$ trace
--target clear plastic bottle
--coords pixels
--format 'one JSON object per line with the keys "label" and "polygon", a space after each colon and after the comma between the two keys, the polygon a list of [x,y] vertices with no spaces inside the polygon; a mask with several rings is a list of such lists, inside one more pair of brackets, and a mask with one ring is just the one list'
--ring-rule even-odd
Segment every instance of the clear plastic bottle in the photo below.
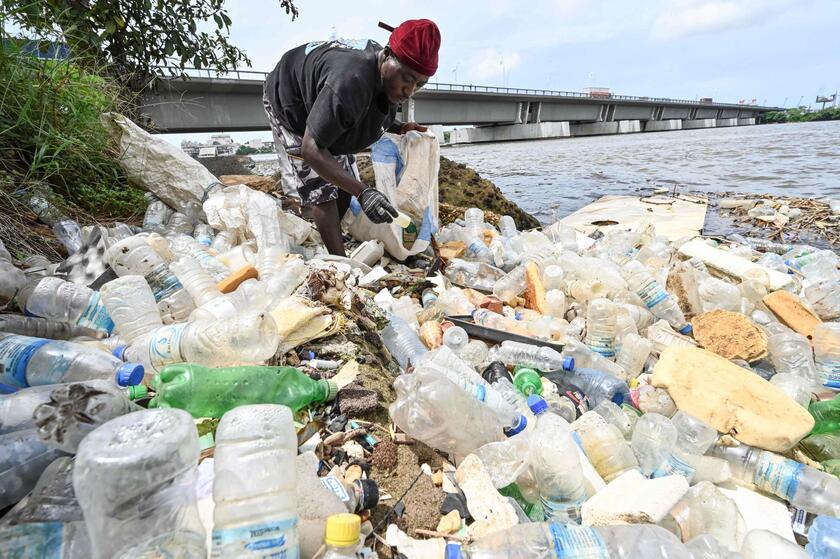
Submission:
{"label": "clear plastic bottle", "polygon": [[734,447],[714,446],[709,453],[713,456],[726,459],[730,465],[733,477],[747,484],[753,484],[759,489],[785,500],[796,507],[815,514],[824,514],[837,517],[840,513],[840,479],[811,467],[777,454],[742,444]]}
{"label": "clear plastic bottle", "polygon": [[21,389],[11,394],[5,395],[0,399],[0,435],[16,431],[36,428],[32,417],[35,407],[50,400],[50,395],[57,385],[46,385]]}
{"label": "clear plastic bottle", "polygon": [[691,332],[691,326],[687,322],[675,299],[657,282],[644,265],[632,259],[623,270],[624,278],[627,282],[630,289],[636,293],[644,302],[646,306],[657,318],[665,320],[675,329],[683,334]]}
{"label": "clear plastic bottle", "polygon": [[327,518],[324,543],[326,549],[323,559],[356,559],[360,544],[359,540],[361,519],[358,515],[348,513],[344,514],[332,515]]}
{"label": "clear plastic bottle", "polygon": [[25,286],[27,281],[26,274],[15,266],[8,260],[0,260],[0,307],[5,308],[15,297],[21,289]]}
{"label": "clear plastic bottle", "polygon": [[707,312],[718,309],[733,311],[739,311],[741,303],[741,293],[737,286],[714,277],[708,277],[700,282],[698,286],[698,291],[701,299],[703,311]]}
{"label": "clear plastic bottle", "polygon": [[527,285],[526,274],[526,265],[523,263],[518,265],[497,281],[493,287],[493,294],[503,302],[508,303],[525,291]]}
{"label": "clear plastic bottle", "polygon": [[816,517],[808,531],[808,543],[805,549],[812,559],[832,559],[840,556],[840,519],[829,516],[821,515]]}
{"label": "clear plastic bottle", "polygon": [[458,326],[452,326],[444,331],[442,343],[457,353],[461,351],[469,342],[469,337],[466,331],[462,328]]}
{"label": "clear plastic bottle", "polygon": [[826,320],[837,320],[840,316],[840,284],[836,281],[824,281],[808,286],[804,290],[806,299],[810,302],[814,309],[821,319]]}
{"label": "clear plastic bottle", "polygon": [[[193,418],[182,410],[166,409],[162,410],[145,410],[118,417],[97,428],[82,440],[77,455],[73,476],[75,493],[83,511],[95,559],[139,557],[168,557],[185,559],[206,556],[205,535],[196,504],[195,480],[199,454],[198,437]],[[280,478],[289,479],[286,473]]]}
{"label": "clear plastic bottle", "polygon": [[477,325],[497,330],[523,335],[530,335],[527,322],[514,319],[502,315],[486,309],[477,309],[472,312],[473,322]]}
{"label": "clear plastic bottle", "polygon": [[444,291],[436,300],[436,306],[442,310],[446,315],[470,315],[475,309],[475,305],[471,303],[461,289],[452,285]]}
{"label": "clear plastic bottle", "polygon": [[740,546],[739,531],[745,529],[745,523],[735,502],[717,489],[715,485],[707,481],[702,481],[691,488],[658,524],[667,529],[685,542],[702,535],[707,534],[714,537],[727,548],[736,549]]}
{"label": "clear plastic bottle", "polygon": [[259,364],[273,357],[279,344],[279,336],[275,322],[267,313],[238,315],[233,319],[189,322],[164,326],[138,339],[130,345],[118,348],[114,353],[118,356],[144,364],[149,376],[161,370],[165,365],[172,363],[189,362],[211,367],[217,367],[241,364]]}
{"label": "clear plastic bottle", "polygon": [[209,248],[212,244],[215,234],[212,227],[204,223],[196,224],[192,234],[194,239],[200,244],[206,248]]}
{"label": "clear plastic bottle", "polygon": [[587,497],[580,463],[576,445],[567,422],[559,416],[550,412],[547,402],[539,396],[531,395],[528,399],[529,407],[536,417],[536,424],[531,433],[532,440],[529,460],[538,488],[545,519],[560,522],[580,523],[580,506]]}
{"label": "clear plastic bottle", "polygon": [[177,211],[175,211],[172,215],[167,223],[164,231],[168,234],[192,234],[195,224],[193,220],[187,215]]}
{"label": "clear plastic bottle", "polygon": [[530,522],[516,525],[510,528],[492,533],[462,548],[456,543],[449,543],[447,549],[447,559],[668,559],[688,559],[691,555],[684,545],[672,534],[657,525],[638,525],[589,527],[566,524]]}
{"label": "clear plastic bottle", "polygon": [[546,314],[547,314],[556,318],[562,318],[566,311],[566,298],[564,292],[558,289],[553,289],[546,292]]}
{"label": "clear plastic bottle", "polygon": [[34,409],[33,418],[40,438],[49,445],[69,453],[75,453],[81,440],[95,428],[116,417],[141,410],[141,407],[131,402],[125,393],[110,381],[102,380],[56,385],[50,393],[49,401],[41,404]]}
{"label": "clear plastic bottle", "polygon": [[26,314],[62,321],[111,334],[114,324],[105,307],[102,303],[100,293],[92,290],[85,286],[69,282],[56,277],[45,277],[36,284],[26,302]]}
{"label": "clear plastic bottle", "polygon": [[218,296],[197,308],[190,314],[189,321],[196,321],[233,319],[242,314],[257,313],[274,308],[272,296],[268,293],[268,285],[264,282],[253,279],[248,279],[240,284],[235,291]]}
{"label": "clear plastic bottle", "polygon": [[[439,450],[450,452],[463,457],[486,443],[503,440],[502,426],[494,410],[463,390],[438,371],[429,367],[419,367],[414,373],[400,375],[394,382],[396,398],[389,408],[390,417],[400,429],[411,437]],[[453,419],[454,410],[458,411],[457,421]]]}
{"label": "clear plastic bottle", "polygon": [[382,332],[381,336],[386,348],[397,361],[403,370],[407,370],[411,365],[416,365],[427,351],[427,350],[420,339],[404,320],[396,316],[392,315],[389,320],[389,324]]}
{"label": "clear plastic bottle", "polygon": [[608,299],[602,298],[597,298],[589,301],[587,306],[586,327],[586,344],[595,352],[607,358],[614,358],[615,354],[616,330],[616,305]]}
{"label": "clear plastic bottle", "polygon": [[571,370],[576,363],[573,358],[562,355],[552,348],[528,344],[506,340],[496,349],[495,358],[508,365],[515,365],[534,368],[543,371]]}
{"label": "clear plastic bottle", "polygon": [[780,373],[774,375],[770,380],[771,383],[778,387],[799,404],[808,409],[811,400],[813,383],[810,379],[791,373]]}
{"label": "clear plastic bottle", "polygon": [[821,378],[814,362],[813,351],[807,338],[792,331],[779,332],[768,336],[768,344],[769,358],[777,373],[788,373],[795,374],[819,383]]}
{"label": "clear plastic bottle", "polygon": [[113,379],[120,387],[138,384],[143,379],[143,366],[136,362],[126,364],[106,352],[68,341],[59,341],[9,334],[0,334],[0,382],[17,387],[26,387],[98,379]]}
{"label": "clear plastic bottle", "polygon": [[[498,224],[499,230],[503,237],[510,238],[515,237],[518,233],[515,222],[511,216],[507,215],[503,215],[499,220]],[[482,217],[483,220],[483,214]]]}
{"label": "clear plastic bottle", "polygon": [[238,236],[236,230],[222,230],[216,235],[211,244],[210,248],[218,254],[225,253],[230,250],[236,245]]}
{"label": "clear plastic bottle", "polygon": [[478,208],[472,207],[465,210],[464,218],[465,226],[465,235],[471,238],[483,238],[484,220],[484,212]]}
{"label": "clear plastic bottle", "polygon": [[618,405],[625,403],[632,403],[629,388],[624,381],[606,372],[593,369],[579,368],[575,365],[574,371],[563,371],[547,372],[543,375],[557,385],[562,393],[577,386],[586,394],[592,406],[595,407],[603,401],[611,401]]}
{"label": "clear plastic bottle", "polygon": [[566,338],[561,356],[573,358],[575,367],[579,367],[595,369],[609,373],[617,377],[623,377],[625,373],[623,369],[614,362],[593,351],[585,344],[577,340]]}
{"label": "clear plastic bottle", "polygon": [[768,530],[759,529],[755,529],[748,532],[743,542],[740,552],[743,559],[760,559],[773,558],[796,559],[809,559],[808,554],[797,544],[788,540],[777,534]]}
{"label": "clear plastic bottle", "polygon": [[160,309],[161,315],[164,323],[171,323],[186,320],[190,313],[194,308],[194,304],[189,294],[183,287],[161,256],[150,246],[142,236],[138,235],[120,241],[109,248],[105,255],[105,260],[114,270],[118,276],[133,275],[142,275],[150,286]]}
{"label": "clear plastic bottle", "polygon": [[631,437],[634,426],[637,421],[639,416],[634,413],[629,414],[624,412],[624,408],[630,404],[619,405],[607,400],[601,402],[596,406],[592,410],[603,418],[606,422],[616,426],[620,431],[625,439],[629,441]]}
{"label": "clear plastic bottle", "polygon": [[638,469],[639,464],[629,444],[624,438],[620,430],[614,424],[604,423],[578,432],[582,444],[588,458],[601,477],[608,483],[623,473],[632,469]]}
{"label": "clear plastic bottle", "polygon": [[97,339],[105,337],[104,332],[72,324],[66,322],[38,317],[28,317],[17,315],[8,314],[0,316],[0,332],[11,333],[33,337],[46,338],[56,340],[68,340],[79,337]]}
{"label": "clear plastic bottle", "polygon": [[82,247],[81,229],[76,221],[69,219],[64,219],[57,222],[52,225],[52,230],[57,239],[64,245],[69,255],[75,254]]}
{"label": "clear plastic bottle", "polygon": [[652,477],[661,477],[669,475],[681,475],[691,482],[694,476],[697,461],[714,443],[718,435],[715,429],[702,421],[682,411],[679,411],[670,419],[677,431],[677,440],[666,461],[653,472]]}
{"label": "clear plastic bottle", "polygon": [[103,285],[100,291],[102,298],[102,302],[115,324],[114,331],[125,343],[129,343],[163,325],[155,298],[148,284],[142,276],[134,275],[127,275],[115,279]]}
{"label": "clear plastic bottle", "polygon": [[634,333],[628,333],[622,341],[621,349],[616,357],[616,364],[622,368],[625,374],[626,379],[637,378],[643,370],[648,358],[653,350],[653,344],[648,340]]}
{"label": "clear plastic bottle", "polygon": [[675,403],[666,389],[653,387],[652,385],[644,385],[635,390],[634,399],[637,404],[639,409],[645,414],[652,413],[658,413],[667,417],[671,417],[676,413],[677,408]]}
{"label": "clear plastic bottle", "polygon": [[819,323],[814,330],[812,338],[814,353],[814,358],[819,377],[823,385],[836,389],[840,388],[840,323]]}
{"label": "clear plastic bottle", "polygon": [[547,290],[562,290],[565,285],[563,280],[565,275],[562,267],[556,264],[552,264],[545,267],[542,274],[544,285]]}
{"label": "clear plastic bottle", "polygon": [[637,422],[632,433],[631,448],[639,463],[641,472],[648,477],[668,460],[672,450],[676,444],[678,434],[676,428],[668,417],[657,413],[645,413]]}
{"label": "clear plastic bottle", "polygon": [[217,429],[214,467],[215,475],[213,497],[215,501],[212,557],[227,558],[278,556],[297,557],[299,553],[295,488],[297,479],[295,460],[297,453],[297,442],[292,414],[290,408],[280,405],[262,404],[241,406],[226,413],[222,418]]}
{"label": "clear plastic bottle", "polygon": [[[72,484],[73,458],[69,456],[61,456],[49,464],[44,470],[30,494],[4,515],[3,524],[62,523],[73,523],[81,526],[81,531],[85,532],[82,512],[75,497]],[[89,549],[87,555],[64,555],[69,558],[89,556]],[[0,546],[0,556],[8,556],[3,554],[5,550]],[[69,543],[65,539],[61,544],[65,545]],[[0,541],[4,540],[0,535]]]}
{"label": "clear plastic bottle", "polygon": [[221,281],[230,275],[230,271],[221,261],[211,254],[207,248],[193,238],[187,235],[177,235],[168,237],[171,252],[173,253],[175,259],[187,257],[191,257],[217,282]]}
{"label": "clear plastic bottle", "polygon": [[44,469],[54,460],[65,453],[46,445],[38,436],[36,429],[25,429],[0,435],[0,508],[5,508],[21,500],[35,485]]}
{"label": "clear plastic bottle", "polygon": [[488,263],[494,263],[495,261],[493,254],[489,247],[484,242],[480,237],[469,237],[465,242],[467,245],[466,251],[464,258],[468,260],[473,260]]}
{"label": "clear plastic bottle", "polygon": [[171,208],[153,194],[149,192],[143,194],[148,202],[148,205],[144,217],[142,227],[144,231],[157,231],[162,229],[169,220],[175,211]]}
{"label": "clear plastic bottle", "polygon": [[177,260],[172,262],[169,267],[193,299],[196,307],[200,307],[209,302],[222,295],[217,286],[217,283],[198,262],[193,257],[183,256]]}

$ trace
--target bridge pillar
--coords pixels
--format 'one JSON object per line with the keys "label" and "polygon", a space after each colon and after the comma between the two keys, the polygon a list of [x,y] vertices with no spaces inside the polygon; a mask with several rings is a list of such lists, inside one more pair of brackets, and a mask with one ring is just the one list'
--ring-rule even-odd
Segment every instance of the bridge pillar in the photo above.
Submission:
{"label": "bridge pillar", "polygon": [[618,122],[618,134],[633,133],[637,133],[642,131],[641,124],[639,120],[622,120]]}
{"label": "bridge pillar", "polygon": [[714,128],[717,122],[715,118],[708,118],[704,119],[693,119],[683,120],[682,125],[682,129]]}
{"label": "bridge pillar", "polygon": [[542,123],[534,123],[466,128],[452,130],[450,137],[451,143],[456,144],[503,141],[508,141],[542,139],[566,137],[570,136],[569,122],[544,122]]}
{"label": "bridge pillar", "polygon": [[529,123],[541,123],[541,118],[542,102],[531,102],[529,112]]}
{"label": "bridge pillar", "polygon": [[650,132],[663,131],[680,130],[683,128],[682,124],[682,120],[676,119],[667,119],[669,120],[647,121],[644,126],[644,132]]}
{"label": "bridge pillar", "polygon": [[753,125],[757,124],[756,123],[756,119],[754,118],[738,118],[738,126]]}
{"label": "bridge pillar", "polygon": [[738,118],[717,118],[716,121],[716,127],[730,127],[738,125]]}
{"label": "bridge pillar", "polygon": [[619,130],[619,123],[614,121],[612,122],[599,122],[575,124],[571,126],[571,136],[586,136],[595,135],[616,134]]}

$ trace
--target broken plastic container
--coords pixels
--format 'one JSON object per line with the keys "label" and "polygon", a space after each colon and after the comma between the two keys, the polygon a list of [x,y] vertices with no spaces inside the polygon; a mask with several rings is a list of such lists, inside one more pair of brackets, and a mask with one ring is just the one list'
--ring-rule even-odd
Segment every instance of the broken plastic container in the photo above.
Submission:
{"label": "broken plastic container", "polygon": [[333,400],[337,393],[337,386],[330,380],[314,380],[294,367],[242,366],[215,369],[189,363],[168,365],[153,378],[152,385],[156,393],[148,407],[172,407],[182,409],[197,417],[209,417],[218,418],[228,411],[238,406],[253,404],[282,404],[296,412],[307,406]]}
{"label": "broken plastic container", "polygon": [[102,303],[100,293],[92,290],[84,285],[79,285],[51,276],[42,278],[33,289],[26,302],[26,313],[30,315],[57,320],[108,333],[113,330],[114,324],[105,307]]}
{"label": "broken plastic container", "polygon": [[114,331],[124,343],[129,343],[163,325],[155,298],[148,284],[142,276],[128,275],[111,280],[101,287],[102,302],[115,323]]}
{"label": "broken plastic container", "polygon": [[653,478],[671,475],[681,475],[691,482],[694,476],[697,461],[714,443],[718,435],[715,429],[702,421],[682,411],[679,411],[670,419],[677,431],[677,439],[665,462],[659,465],[652,475]]}
{"label": "broken plastic container", "polygon": [[676,443],[678,434],[676,428],[668,417],[655,413],[645,413],[636,423],[632,433],[631,448],[639,463],[641,472],[646,476],[650,476],[667,461]]}

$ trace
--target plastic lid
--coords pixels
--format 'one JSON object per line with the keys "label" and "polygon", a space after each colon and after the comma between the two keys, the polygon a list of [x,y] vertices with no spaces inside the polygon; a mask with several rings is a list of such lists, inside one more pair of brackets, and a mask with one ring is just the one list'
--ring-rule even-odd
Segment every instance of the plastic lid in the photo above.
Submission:
{"label": "plastic lid", "polygon": [[122,365],[116,370],[115,379],[117,384],[124,387],[137,385],[141,382],[144,376],[144,368],[142,364],[136,363],[127,363]]}
{"label": "plastic lid", "polygon": [[142,384],[136,384],[138,385],[129,386],[128,389],[129,399],[134,400],[145,398],[148,394],[148,387]]}
{"label": "plastic lid", "polygon": [[527,401],[528,405],[532,412],[536,415],[540,415],[548,410],[548,405],[545,399],[535,394],[533,394],[528,397]]}
{"label": "plastic lid", "polygon": [[361,518],[356,514],[343,513],[329,516],[326,521],[325,544],[338,547],[345,547],[357,544],[359,540]]}
{"label": "plastic lid", "polygon": [[693,329],[691,324],[687,324],[687,325],[680,329],[679,333],[686,335],[692,333]]}
{"label": "plastic lid", "polygon": [[573,371],[575,367],[575,362],[574,357],[570,356],[564,356],[562,360],[562,364],[561,366],[564,371]]}
{"label": "plastic lid", "polygon": [[316,355],[314,351],[308,350],[302,350],[304,351],[300,351],[299,355],[302,361],[303,360],[310,360],[315,359]]}
{"label": "plastic lid", "polygon": [[445,550],[445,559],[460,559],[461,555],[461,545],[455,542],[447,543]]}
{"label": "plastic lid", "polygon": [[514,377],[514,384],[517,390],[524,395],[541,394],[543,390],[542,383],[540,379],[540,375],[533,369],[524,367],[518,370]]}
{"label": "plastic lid", "polygon": [[359,503],[358,510],[366,510],[375,508],[379,502],[379,489],[377,484],[375,481],[368,479],[359,479],[354,482],[354,485],[358,485],[357,489],[359,496]]}
{"label": "plastic lid", "polygon": [[331,401],[335,399],[337,395],[338,389],[337,384],[332,380],[322,380],[317,381],[324,384],[326,391],[326,397],[325,401]]}
{"label": "plastic lid", "polygon": [[113,355],[119,359],[124,359],[124,353],[128,346],[126,345],[120,345],[118,346],[112,350],[112,355]]}
{"label": "plastic lid", "polygon": [[493,361],[485,368],[481,375],[484,380],[490,384],[493,384],[502,378],[506,378],[513,384],[513,380],[504,363],[500,361]]}
{"label": "plastic lid", "polygon": [[505,435],[509,437],[517,434],[523,431],[526,427],[528,423],[527,418],[523,415],[519,415],[517,426],[510,428],[506,428],[504,431]]}

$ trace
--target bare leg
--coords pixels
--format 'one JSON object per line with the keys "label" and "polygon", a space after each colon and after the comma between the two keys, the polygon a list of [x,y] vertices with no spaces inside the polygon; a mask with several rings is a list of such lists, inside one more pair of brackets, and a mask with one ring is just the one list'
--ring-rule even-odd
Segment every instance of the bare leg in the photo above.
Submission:
{"label": "bare leg", "polygon": [[312,206],[312,216],[323,241],[330,254],[342,256],[346,256],[341,231],[340,221],[338,211],[337,204],[335,200],[321,204]]}

